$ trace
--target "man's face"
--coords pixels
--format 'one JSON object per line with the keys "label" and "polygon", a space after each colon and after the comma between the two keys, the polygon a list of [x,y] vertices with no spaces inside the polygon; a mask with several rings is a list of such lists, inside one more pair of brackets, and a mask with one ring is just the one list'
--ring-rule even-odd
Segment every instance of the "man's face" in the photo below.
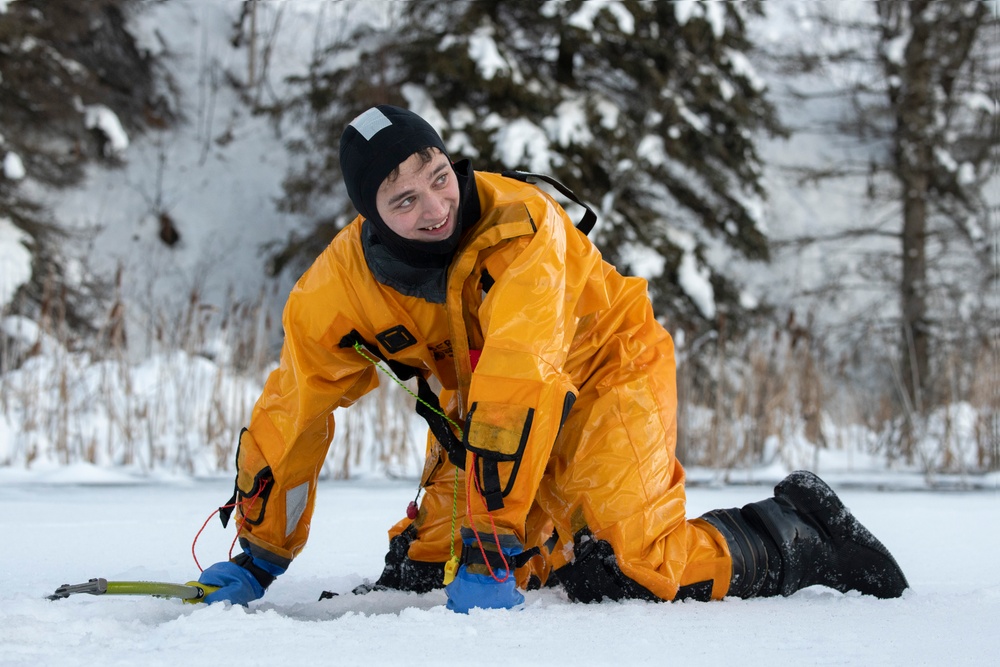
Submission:
{"label": "man's face", "polygon": [[400,164],[398,177],[394,179],[390,177],[383,181],[376,194],[376,207],[382,219],[391,230],[403,238],[420,241],[437,241],[449,239],[457,224],[460,196],[456,175],[447,156],[437,149],[431,149],[432,157],[430,162],[425,163],[418,154],[414,154]]}

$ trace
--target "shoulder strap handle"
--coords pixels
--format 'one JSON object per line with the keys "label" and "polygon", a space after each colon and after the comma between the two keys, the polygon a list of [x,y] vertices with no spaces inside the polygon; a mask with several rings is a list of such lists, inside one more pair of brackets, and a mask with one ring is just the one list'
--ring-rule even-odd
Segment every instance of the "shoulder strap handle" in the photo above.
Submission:
{"label": "shoulder strap handle", "polygon": [[502,176],[516,179],[529,184],[534,184],[540,181],[546,182],[567,198],[579,205],[585,210],[583,217],[577,225],[577,229],[588,235],[596,223],[596,213],[576,195],[572,190],[554,178],[548,175],[518,170],[506,170],[501,173]]}

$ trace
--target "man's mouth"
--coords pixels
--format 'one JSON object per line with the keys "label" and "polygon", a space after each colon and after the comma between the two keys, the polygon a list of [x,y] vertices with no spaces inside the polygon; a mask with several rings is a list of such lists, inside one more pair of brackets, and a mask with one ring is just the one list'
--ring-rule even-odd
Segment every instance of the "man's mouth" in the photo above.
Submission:
{"label": "man's mouth", "polygon": [[441,228],[447,224],[448,221],[447,218],[435,225],[427,227],[421,228],[424,231],[435,231]]}

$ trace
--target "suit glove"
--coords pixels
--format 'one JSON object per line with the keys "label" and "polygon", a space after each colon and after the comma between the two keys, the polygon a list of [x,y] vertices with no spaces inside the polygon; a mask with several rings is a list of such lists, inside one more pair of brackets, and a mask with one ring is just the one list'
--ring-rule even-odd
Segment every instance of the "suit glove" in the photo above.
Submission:
{"label": "suit glove", "polygon": [[[524,550],[514,535],[501,535],[498,546],[493,535],[477,535],[470,530],[463,528],[462,533],[464,546],[461,564],[454,580],[445,589],[448,597],[447,608],[458,613],[468,613],[471,608],[500,609],[511,609],[524,603],[524,597],[517,589],[513,570],[516,566],[515,557]],[[484,561],[483,552],[487,555]]]}
{"label": "suit glove", "polygon": [[228,561],[216,563],[205,569],[197,582],[219,588],[205,596],[203,601],[208,604],[224,601],[245,606],[250,602],[262,597],[266,589],[277,576],[285,572],[285,568],[259,558],[255,558],[245,552]]}

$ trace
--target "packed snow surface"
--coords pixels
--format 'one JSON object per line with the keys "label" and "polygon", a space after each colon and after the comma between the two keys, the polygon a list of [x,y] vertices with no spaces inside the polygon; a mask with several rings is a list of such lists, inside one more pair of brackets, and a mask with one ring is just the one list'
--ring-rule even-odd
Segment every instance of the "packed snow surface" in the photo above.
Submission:
{"label": "packed snow surface", "polygon": [[[574,604],[558,589],[528,592],[523,610],[480,610],[464,616],[446,610],[443,591],[422,595],[393,592],[354,596],[350,589],[378,576],[387,543],[386,529],[402,515],[415,490],[413,480],[368,479],[321,483],[309,546],[261,600],[248,606],[186,604],[174,599],[80,595],[54,602],[46,599],[60,584],[84,582],[91,578],[184,582],[198,578],[191,543],[207,516],[229,496],[231,479],[136,482],[116,471],[82,467],[61,467],[44,474],[0,469],[0,532],[6,537],[0,555],[0,665],[157,665],[280,664],[417,665],[452,664],[472,660],[511,665],[700,665],[736,663],[742,665],[995,665],[999,649],[995,620],[1000,617],[1000,530],[1000,489],[938,492],[915,490],[883,491],[854,487],[846,477],[833,484],[849,507],[895,555],[912,585],[900,600],[882,600],[815,587],[781,598],[711,602]],[[689,488],[688,509],[692,517],[713,508],[738,506],[772,495],[769,484],[729,486],[697,485]],[[202,567],[225,558],[233,535],[213,519],[198,540],[196,552]],[[317,600],[324,589],[340,593],[333,599]]]}

